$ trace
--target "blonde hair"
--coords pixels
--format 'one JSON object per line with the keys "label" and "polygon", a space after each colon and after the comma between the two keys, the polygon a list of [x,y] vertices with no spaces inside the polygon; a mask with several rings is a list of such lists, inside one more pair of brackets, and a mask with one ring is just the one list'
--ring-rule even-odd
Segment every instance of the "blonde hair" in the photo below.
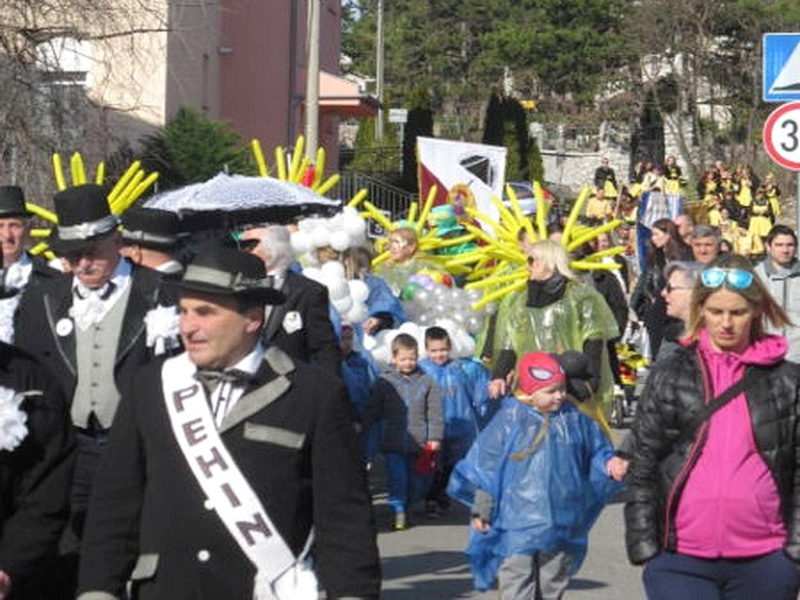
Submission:
{"label": "blonde hair", "polygon": [[753,283],[745,289],[737,289],[724,283],[720,286],[714,288],[705,286],[702,281],[702,276],[696,281],[692,294],[690,305],[690,315],[687,327],[687,338],[694,340],[698,339],[699,335],[705,324],[702,309],[710,296],[724,287],[745,299],[755,315],[751,325],[750,338],[751,343],[765,336],[765,321],[777,330],[792,325],[791,321],[781,306],[777,303],[754,270],[751,263],[744,257],[736,255],[726,255],[719,258],[707,268],[736,269],[749,272],[753,275]]}
{"label": "blonde hair", "polygon": [[546,268],[571,280],[577,279],[574,273],[570,267],[570,258],[565,248],[560,244],[551,240],[541,240],[531,245],[529,252],[529,256],[543,263]]}

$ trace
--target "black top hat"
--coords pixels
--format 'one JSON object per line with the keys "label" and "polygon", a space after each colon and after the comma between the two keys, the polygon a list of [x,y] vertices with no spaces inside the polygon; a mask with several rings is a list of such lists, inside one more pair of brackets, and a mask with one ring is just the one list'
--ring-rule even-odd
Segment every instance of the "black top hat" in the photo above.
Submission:
{"label": "black top hat", "polygon": [[133,207],[121,215],[122,230],[122,237],[125,242],[159,250],[172,250],[178,245],[180,230],[180,220],[177,214],[170,211],[155,208]]}
{"label": "black top hat", "polygon": [[21,187],[10,185],[8,186],[0,186],[0,218],[21,217],[30,217],[31,213],[26,208],[24,194]]}
{"label": "black top hat", "polygon": [[56,253],[62,254],[85,247],[115,231],[118,225],[118,218],[111,214],[105,189],[98,185],[88,184],[65,189],[54,196],[55,211],[58,218],[58,224],[48,240],[49,244]]}
{"label": "black top hat", "polygon": [[181,280],[173,283],[178,289],[208,294],[244,297],[262,301],[270,305],[282,304],[286,299],[284,294],[272,287],[272,279],[267,276],[263,262],[257,257],[223,245],[215,241],[202,247],[197,255],[188,266]]}

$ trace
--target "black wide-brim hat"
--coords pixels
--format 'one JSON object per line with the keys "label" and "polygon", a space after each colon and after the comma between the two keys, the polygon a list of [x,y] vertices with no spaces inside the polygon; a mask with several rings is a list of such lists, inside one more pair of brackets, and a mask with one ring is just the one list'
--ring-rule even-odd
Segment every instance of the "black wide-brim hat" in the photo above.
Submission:
{"label": "black wide-brim hat", "polygon": [[54,205],[58,223],[47,240],[52,249],[58,254],[64,254],[87,247],[116,231],[119,224],[117,217],[111,214],[106,191],[102,186],[87,184],[68,188],[54,195]]}
{"label": "black wide-brim hat", "polygon": [[0,218],[27,218],[33,216],[27,209],[23,190],[18,186],[8,185],[6,186],[0,186]]}
{"label": "black wide-brim hat", "polygon": [[196,256],[187,267],[181,279],[170,283],[179,290],[207,294],[254,299],[270,305],[282,304],[286,299],[285,295],[273,287],[272,278],[267,276],[263,262],[257,257],[214,242],[202,247]]}

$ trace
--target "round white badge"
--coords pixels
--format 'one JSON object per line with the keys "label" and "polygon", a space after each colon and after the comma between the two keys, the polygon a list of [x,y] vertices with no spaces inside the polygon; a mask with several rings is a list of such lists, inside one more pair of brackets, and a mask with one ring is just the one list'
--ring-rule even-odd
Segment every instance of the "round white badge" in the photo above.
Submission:
{"label": "round white badge", "polygon": [[59,320],[56,325],[56,332],[59,336],[63,337],[67,336],[71,334],[74,328],[73,321],[66,317]]}

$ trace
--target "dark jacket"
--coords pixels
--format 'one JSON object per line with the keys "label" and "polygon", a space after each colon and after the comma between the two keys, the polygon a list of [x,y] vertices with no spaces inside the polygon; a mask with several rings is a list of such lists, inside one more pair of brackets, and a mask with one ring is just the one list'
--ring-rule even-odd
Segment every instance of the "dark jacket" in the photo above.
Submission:
{"label": "dark jacket", "polygon": [[[637,408],[637,416],[632,431],[635,450],[628,480],[628,500],[625,507],[626,541],[629,559],[635,564],[646,562],[664,548],[674,550],[676,546],[674,521],[682,491],[695,460],[702,451],[707,432],[707,425],[702,427],[699,413],[704,403],[712,400],[708,375],[698,355],[697,344],[677,349],[654,367]],[[800,562],[800,457],[798,450],[798,401],[800,397],[800,367],[787,361],[771,367],[759,367],[765,371],[746,395],[756,446],[775,479],[782,503],[782,511],[788,534],[786,552],[796,561]]]}
{"label": "dark jacket", "polygon": [[29,355],[11,346],[0,343],[0,385],[26,395],[19,408],[27,414],[27,434],[14,450],[0,450],[0,569],[10,574],[15,598],[38,598],[35,588],[46,576],[42,569],[47,560],[55,556],[59,539],[67,520],[69,484],[72,470],[74,442],[68,414],[58,385],[45,369]]}
{"label": "dark jacket", "polygon": [[[78,592],[103,592],[110,597],[122,597],[127,579],[134,579],[134,598],[141,600],[251,600],[255,569],[215,512],[204,507],[205,497],[174,437],[164,399],[161,380],[161,359],[146,366],[123,396],[104,459],[95,482],[84,535]],[[287,544],[299,556],[312,525],[315,529],[314,561],[316,573],[329,598],[378,598],[380,572],[370,500],[344,385],[319,369],[294,361],[273,347],[247,390],[220,427],[220,437]]]}
{"label": "dark jacket", "polygon": [[295,359],[313,364],[334,375],[338,376],[340,372],[341,354],[329,315],[329,298],[327,288],[319,283],[288,270],[281,291],[286,295],[286,302],[272,308],[265,325],[263,338],[267,345],[275,345]]}
{"label": "dark jacket", "polygon": [[[15,344],[45,364],[59,382],[67,400],[71,402],[77,382],[76,344],[74,327],[67,335],[58,335],[56,329],[60,320],[69,318],[69,313],[73,300],[71,275],[62,274],[26,288],[15,316]],[[126,378],[152,358],[152,351],[146,347],[145,314],[158,305],[170,306],[175,304],[174,295],[169,289],[162,286],[162,276],[155,271],[141,267],[133,266],[131,288],[124,316],[123,325],[117,348],[114,375],[118,389],[124,390]]]}
{"label": "dark jacket", "polygon": [[369,428],[381,419],[380,449],[384,452],[407,454],[419,453],[427,441],[442,441],[444,434],[443,407],[443,395],[441,390],[432,378],[418,368],[408,375],[403,375],[394,369],[387,370],[376,380],[370,391],[370,397],[363,417],[365,430]]}

